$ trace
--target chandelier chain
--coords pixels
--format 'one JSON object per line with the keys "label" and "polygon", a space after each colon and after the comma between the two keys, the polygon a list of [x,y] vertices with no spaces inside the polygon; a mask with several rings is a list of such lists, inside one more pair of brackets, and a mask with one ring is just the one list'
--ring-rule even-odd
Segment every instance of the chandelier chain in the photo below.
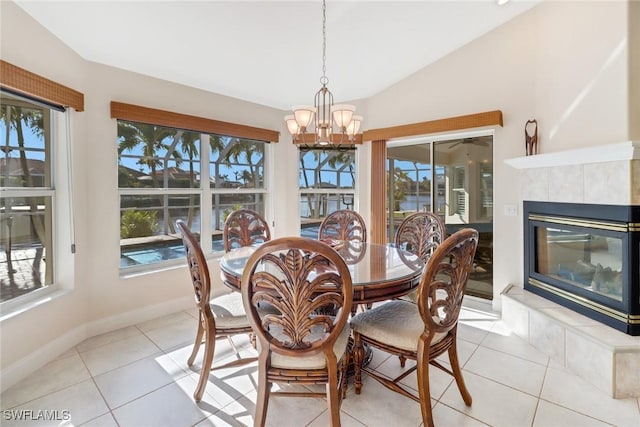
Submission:
{"label": "chandelier chain", "polygon": [[323,9],[322,7],[323,15],[323,20],[322,31],[323,43],[322,47],[323,51],[322,58],[322,72],[323,74],[320,80],[321,84],[325,86],[328,84],[328,79],[326,75],[326,2],[327,1],[323,0]]}
{"label": "chandelier chain", "polygon": [[[329,81],[326,75],[326,51],[327,47],[326,30],[327,21],[326,12],[326,0],[322,0],[322,74],[320,82],[322,86],[315,94],[313,106],[296,106],[292,109],[294,114],[285,116],[287,127],[293,138],[294,143],[309,145],[307,139],[311,137],[311,145],[328,146],[334,146],[349,145],[355,143],[363,117],[354,115],[355,106],[344,104],[334,104],[333,95],[327,86]],[[333,129],[335,125],[338,129],[337,136]]]}

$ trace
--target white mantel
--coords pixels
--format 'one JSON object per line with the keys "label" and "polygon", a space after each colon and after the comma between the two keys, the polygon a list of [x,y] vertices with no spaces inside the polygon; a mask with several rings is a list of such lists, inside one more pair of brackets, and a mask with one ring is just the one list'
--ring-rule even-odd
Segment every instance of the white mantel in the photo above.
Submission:
{"label": "white mantel", "polygon": [[640,205],[640,141],[627,141],[586,148],[507,159],[505,163],[521,171],[521,190],[522,200],[623,205]]}
{"label": "white mantel", "polygon": [[505,160],[505,163],[517,169],[522,169],[571,165],[611,162],[614,161],[627,161],[640,159],[640,141],[626,141],[623,142],[578,149],[520,157]]}

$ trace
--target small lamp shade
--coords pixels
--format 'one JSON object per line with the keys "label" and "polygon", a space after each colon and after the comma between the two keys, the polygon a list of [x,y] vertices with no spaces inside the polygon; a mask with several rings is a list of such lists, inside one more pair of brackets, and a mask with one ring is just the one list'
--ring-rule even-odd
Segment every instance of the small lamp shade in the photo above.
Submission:
{"label": "small lamp shade", "polygon": [[333,118],[335,122],[339,129],[343,130],[348,126],[352,119],[353,114],[355,110],[355,106],[344,104],[337,104],[332,107]]}
{"label": "small lamp shade", "polygon": [[307,129],[312,121],[316,111],[315,107],[307,106],[294,106],[293,109],[295,120],[300,128],[301,129]]}
{"label": "small lamp shade", "polygon": [[299,135],[300,131],[300,128],[298,124],[295,119],[295,115],[289,115],[285,116],[285,121],[287,125],[288,130],[291,134],[291,135],[295,136]]}
{"label": "small lamp shade", "polygon": [[362,116],[354,115],[351,121],[347,127],[346,132],[349,137],[354,137],[352,136],[356,135],[360,128],[363,118]]}

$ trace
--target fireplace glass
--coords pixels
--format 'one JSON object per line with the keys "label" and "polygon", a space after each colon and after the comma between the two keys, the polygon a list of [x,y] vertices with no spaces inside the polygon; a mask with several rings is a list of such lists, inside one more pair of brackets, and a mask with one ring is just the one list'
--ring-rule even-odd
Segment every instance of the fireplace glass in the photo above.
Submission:
{"label": "fireplace glass", "polygon": [[580,232],[555,226],[551,227],[537,226],[535,232],[537,243],[536,247],[537,253],[535,271],[540,274],[580,288],[618,301],[622,301],[623,293],[622,254],[622,239],[591,232]]}

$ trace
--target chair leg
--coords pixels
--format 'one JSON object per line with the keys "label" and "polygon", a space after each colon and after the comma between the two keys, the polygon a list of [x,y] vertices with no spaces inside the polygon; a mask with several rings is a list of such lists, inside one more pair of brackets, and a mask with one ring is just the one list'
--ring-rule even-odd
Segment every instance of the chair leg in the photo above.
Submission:
{"label": "chair leg", "polygon": [[340,383],[342,391],[342,399],[345,399],[346,397],[348,386],[348,377],[347,373],[349,364],[351,361],[352,355],[351,357],[351,352],[347,352],[343,357],[340,368]]}
{"label": "chair leg", "polygon": [[201,313],[199,313],[198,323],[198,327],[196,336],[193,349],[191,354],[187,362],[188,366],[192,366],[194,362],[199,349],[202,342],[204,333],[204,329],[202,325]]}
{"label": "chair leg", "polygon": [[423,422],[424,427],[434,427],[431,402],[429,376],[429,358],[428,349],[424,349],[423,346],[419,346],[416,363],[417,367],[417,377],[419,397]]}
{"label": "chair leg", "polygon": [[355,393],[359,395],[361,391],[362,385],[362,366],[364,359],[364,349],[363,344],[360,337],[360,334],[354,331],[353,336],[354,343],[353,344],[354,371],[354,383]]}
{"label": "chair leg", "polygon": [[268,380],[266,372],[266,366],[260,360],[258,370],[258,391],[256,401],[256,406],[254,422],[254,427],[265,427],[269,396],[272,385]]}
{"label": "chair leg", "polygon": [[326,390],[329,414],[330,414],[330,427],[340,427],[341,424],[340,419],[340,414],[341,392],[338,382],[338,377],[337,366],[333,365],[334,366],[328,366],[328,380],[326,386]]}
{"label": "chair leg", "polygon": [[472,405],[472,397],[465,385],[464,379],[460,368],[459,361],[457,353],[457,346],[455,340],[454,343],[449,347],[448,352],[450,363],[455,380],[459,389],[461,395],[467,407]]}
{"label": "chair leg", "polygon": [[207,333],[207,338],[205,342],[205,353],[198,383],[196,389],[194,393],[194,398],[197,403],[201,400],[205,390],[210,373],[213,362],[213,358],[215,349],[215,337],[209,337]]}
{"label": "chair leg", "polygon": [[404,368],[406,364],[406,360],[407,360],[405,356],[401,355],[399,357],[400,365],[403,369]]}

